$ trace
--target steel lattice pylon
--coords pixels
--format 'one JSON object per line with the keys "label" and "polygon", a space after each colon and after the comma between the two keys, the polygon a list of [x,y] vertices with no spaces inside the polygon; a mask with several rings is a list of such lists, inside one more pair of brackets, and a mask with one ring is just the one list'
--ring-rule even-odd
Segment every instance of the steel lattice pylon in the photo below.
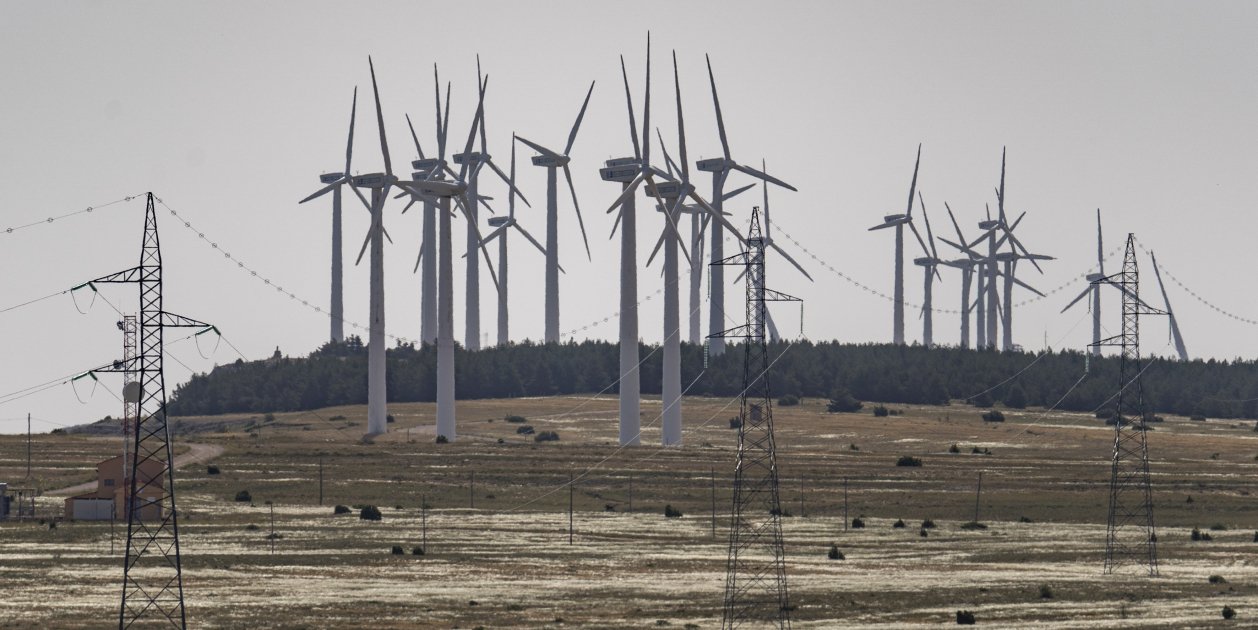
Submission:
{"label": "steel lattice pylon", "polygon": [[1158,575],[1156,544],[1150,481],[1145,408],[1143,395],[1141,358],[1139,348],[1139,319],[1141,315],[1166,313],[1148,305],[1139,298],[1139,274],[1135,255],[1134,236],[1129,233],[1122,272],[1093,281],[1118,287],[1122,294],[1122,333],[1094,344],[1120,347],[1119,391],[1113,420],[1115,428],[1111,470],[1104,572],[1111,573],[1121,566],[1130,564],[1147,569],[1150,576]]}
{"label": "steel lattice pylon", "polygon": [[164,311],[162,300],[162,263],[153,194],[147,195],[144,235],[139,266],[100,278],[88,283],[135,283],[140,286],[139,355],[115,363],[113,368],[99,371],[130,372],[137,375],[140,387],[131,443],[125,502],[127,515],[127,540],[118,628],[155,624],[164,627],[186,628],[170,433],[167,425],[163,365],[163,330],[168,327],[200,327],[212,331],[211,325]]}
{"label": "steel lattice pylon", "polygon": [[765,339],[766,301],[799,301],[794,297],[766,289],[764,285],[764,243],[760,228],[759,209],[754,207],[745,251],[710,264],[744,266],[746,279],[746,324],[711,336],[725,338],[742,338],[745,355],[737,461],[734,473],[733,500],[722,628],[730,629],[757,624],[789,629],[789,601],[785,568],[779,494],[779,481],[774,438],[769,370],[770,363]]}

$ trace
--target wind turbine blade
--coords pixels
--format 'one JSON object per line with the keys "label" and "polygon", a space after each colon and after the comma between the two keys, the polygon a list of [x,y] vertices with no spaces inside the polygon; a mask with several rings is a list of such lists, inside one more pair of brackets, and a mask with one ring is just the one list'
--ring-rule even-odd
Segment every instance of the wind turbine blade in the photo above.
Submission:
{"label": "wind turbine blade", "polygon": [[434,85],[436,112],[436,131],[438,143],[438,158],[443,161],[445,156],[446,140],[445,135],[443,132],[442,109],[440,86],[438,72],[437,64],[434,62]]}
{"label": "wind turbine blade", "polygon": [[945,206],[949,216],[957,235],[957,240],[962,243],[967,242],[961,231],[949,204],[945,201]]}
{"label": "wind turbine blade", "polygon": [[512,178],[509,178],[491,159],[487,159],[483,161],[508,185],[509,191],[509,198],[513,195],[517,196],[531,209],[531,205],[523,194],[515,185]]}
{"label": "wind turbine blade", "polygon": [[411,134],[420,159],[426,159],[422,147],[415,131],[411,120],[407,112],[406,117],[409,129]]}
{"label": "wind turbine blade", "polygon": [[1150,255],[1160,291],[1164,300],[1165,309],[1168,317],[1171,334],[1176,347],[1177,352],[1181,360],[1188,361],[1189,357],[1177,322],[1177,319],[1173,312],[1166,289],[1160,274],[1160,268],[1152,251]]}
{"label": "wind turbine blade", "polygon": [[643,139],[642,146],[643,148],[641,160],[644,165],[650,163],[650,140],[649,136],[650,122],[650,75],[651,71],[650,54],[650,33],[648,30],[647,37],[646,72],[644,106]]}
{"label": "wind turbine blade", "polygon": [[675,173],[681,170],[672,159],[668,152],[660,130],[657,126],[657,138],[659,139],[662,152],[664,156],[667,169],[667,176],[671,179],[675,178]]}
{"label": "wind turbine blade", "polygon": [[441,153],[439,157],[444,160],[445,154],[445,150],[448,145],[448,134],[451,110],[450,106],[451,88],[451,82],[447,82],[446,100],[444,112],[444,121],[440,129],[441,139]]}
{"label": "wind turbine blade", "polygon": [[1060,313],[1063,313],[1081,300],[1085,297],[1090,295],[1093,290],[1093,286],[1089,285],[1075,298],[1062,309],[1061,309]]}
{"label": "wind turbine blade", "polygon": [[684,119],[680,88],[679,72],[675,48],[672,53],[673,58],[675,85],[675,90],[677,105],[677,113],[679,144],[679,156],[681,163],[681,167],[682,181],[688,183],[689,167],[684,128]]}
{"label": "wind turbine blade", "polygon": [[930,257],[931,253],[923,239],[913,223],[910,220],[907,224],[919,243],[925,255]]}
{"label": "wind turbine blade", "polygon": [[665,213],[668,227],[673,233],[676,239],[676,242],[686,260],[688,267],[691,263],[691,257],[685,244],[685,240],[681,233],[675,220],[679,209],[683,205],[684,197],[679,196],[675,202],[673,207],[669,212]]}
{"label": "wind turbine blade", "polygon": [[486,263],[489,272],[496,288],[500,286],[493,266],[492,260],[485,245],[480,233],[479,228],[468,213],[467,208],[470,204],[465,194],[460,193],[459,198],[460,202],[459,207],[473,232]]}
{"label": "wind turbine blade", "polygon": [[387,139],[384,127],[382,110],[377,83],[374,71],[374,65],[369,55],[369,64],[371,71],[373,91],[378,122],[378,128],[383,159],[385,166],[385,171],[386,175],[392,175],[391,162],[387,143]]}
{"label": "wind turbine blade", "polygon": [[[1012,274],[1008,276],[1014,284],[1016,284],[1042,297],[1046,297],[1046,295],[1018,278]],[[1002,271],[998,271],[997,275],[1004,277],[1007,275]]]}
{"label": "wind turbine blade", "polygon": [[[411,207],[419,200],[413,196],[408,202],[408,204],[402,209],[401,214],[405,214],[409,209]],[[404,195],[408,193],[403,193]]]}
{"label": "wind turbine blade", "polygon": [[810,281],[814,281],[811,275],[792,257],[776,243],[769,243],[769,246],[775,250],[797,269]]}
{"label": "wind turbine blade", "polygon": [[[486,130],[486,126],[483,114],[482,115],[479,131],[481,143],[481,153],[487,154]],[[482,100],[483,98],[485,86],[483,82],[479,54],[477,54],[478,87],[480,85],[481,95]]]}
{"label": "wind turbine blade", "polygon": [[505,224],[498,227],[489,233],[484,239],[481,243],[483,245],[487,244],[504,233],[507,228],[510,224]]}
{"label": "wind turbine blade", "polygon": [[620,58],[622,69],[622,74],[627,102],[629,118],[631,137],[633,143],[636,159],[641,160],[641,151],[638,138],[635,115],[634,109],[632,103],[631,93],[627,76],[623,55]]}
{"label": "wind turbine blade", "polygon": [[346,182],[348,178],[342,177],[341,179],[324,187],[300,201],[299,200],[299,205],[321,196],[332,190],[338,186]]}
{"label": "wind turbine blade", "polygon": [[416,261],[415,265],[413,269],[413,273],[417,273],[422,261],[425,249],[426,243],[421,242]]}
{"label": "wind turbine blade", "polygon": [[731,223],[719,212],[712,208],[710,204],[699,196],[695,190],[691,189],[688,194],[697,204],[717,221],[721,223],[725,229],[730,231],[738,240],[740,247],[746,242],[746,238],[742,234],[737,227]]}
{"label": "wind turbine blade", "polygon": [[921,144],[919,143],[915,165],[915,167],[908,199],[908,203],[906,211],[906,215],[911,217],[911,211],[916,188],[916,183],[920,166]]}
{"label": "wind turbine blade", "polygon": [[758,170],[739,164],[731,164],[732,168],[740,171],[744,173],[793,191],[798,191],[795,187],[783,181]]}
{"label": "wind turbine blade", "polygon": [[533,142],[521,136],[515,135],[514,138],[519,141],[525,144],[529,147],[542,154],[557,160],[561,160],[563,156],[539,144]]}
{"label": "wind turbine blade", "polygon": [[1104,275],[1104,258],[1102,238],[1101,219],[1100,209],[1098,207],[1097,212],[1097,246],[1098,268],[1098,272],[1102,275]]}
{"label": "wind turbine blade", "polygon": [[374,222],[371,230],[369,229],[355,261],[355,265],[360,264],[363,257],[370,243],[372,236],[372,230],[374,227]]}
{"label": "wind turbine blade", "polygon": [[372,204],[364,197],[359,189],[351,183],[350,186],[351,189],[362,203],[364,208],[370,213],[372,210]]}
{"label": "wind turbine blade", "polygon": [[719,133],[725,159],[730,161],[731,157],[721,109],[709,56],[705,54],[709,76]]}
{"label": "wind turbine blade", "polygon": [[928,239],[930,246],[930,251],[928,255],[937,259],[938,257],[932,230],[929,219],[921,192],[918,190],[918,198],[922,211],[922,215],[925,221],[928,234]]}
{"label": "wind turbine blade", "polygon": [[1006,158],[1006,148],[1002,146],[1002,160],[1000,184],[998,195],[999,220],[1004,225],[1006,218],[1004,208],[1005,186]]}
{"label": "wind turbine blade", "polygon": [[[477,130],[481,123],[483,116],[483,108],[484,86],[487,84],[488,78],[486,76],[479,92],[478,104],[474,118],[473,124],[470,130],[463,154],[471,153],[477,133]],[[467,175],[468,165],[468,161],[464,160],[456,179],[460,181],[467,181],[463,178]]]}
{"label": "wind turbine blade", "polygon": [[624,190],[620,196],[616,200],[609,208],[606,213],[610,213],[614,211],[619,207],[636,192],[636,188],[641,184],[646,177],[645,173],[640,173]]}
{"label": "wind turbine blade", "polygon": [[564,155],[568,155],[571,151],[588,104],[595,82],[592,81],[580,111],[571,131],[566,145],[564,151]]}
{"label": "wind turbine blade", "polygon": [[574,208],[577,216],[585,247],[587,254],[587,259],[592,261],[592,257],[590,253],[586,232],[584,228],[583,219],[580,210],[569,166],[566,162],[563,167],[565,178],[567,182],[574,205]]}
{"label": "wind turbine blade", "polygon": [[357,87],[355,86],[354,90],[351,113],[351,118],[347,143],[346,156],[346,164],[343,176],[348,179],[351,174],[351,167],[353,143],[354,130],[356,115],[356,101]]}
{"label": "wind turbine blade", "polygon": [[519,224],[514,222],[510,225],[514,225],[521,234],[536,248],[544,255],[546,252],[545,248],[526,230]]}
{"label": "wind turbine blade", "polygon": [[616,233],[618,227],[620,223],[622,212],[617,212],[614,222],[613,227],[609,235],[609,240],[613,239]]}
{"label": "wind turbine blade", "polygon": [[749,184],[729,192],[723,194],[721,198],[723,202],[728,200],[754,187],[756,184]]}
{"label": "wind turbine blade", "polygon": [[[762,181],[763,197],[764,222],[765,234],[765,240],[771,243],[771,223],[769,213],[769,204],[768,185],[767,181]],[[762,157],[762,170],[766,167]]]}
{"label": "wind turbine blade", "polygon": [[660,250],[664,242],[667,235],[667,230],[661,231],[661,232],[661,233],[657,241],[649,256],[645,266],[649,267],[653,261],[656,255]]}

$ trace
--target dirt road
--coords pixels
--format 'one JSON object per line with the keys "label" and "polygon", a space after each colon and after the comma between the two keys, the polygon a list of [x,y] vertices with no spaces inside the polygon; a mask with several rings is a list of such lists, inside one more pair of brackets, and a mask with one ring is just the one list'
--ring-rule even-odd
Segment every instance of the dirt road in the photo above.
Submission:
{"label": "dirt road", "polygon": [[[223,454],[223,447],[218,445],[198,443],[188,443],[189,450],[175,458],[175,465],[176,469],[180,468],[189,464],[202,463]],[[96,488],[98,482],[94,480],[66,488],[49,491],[44,494],[54,496],[70,496],[89,492]]]}

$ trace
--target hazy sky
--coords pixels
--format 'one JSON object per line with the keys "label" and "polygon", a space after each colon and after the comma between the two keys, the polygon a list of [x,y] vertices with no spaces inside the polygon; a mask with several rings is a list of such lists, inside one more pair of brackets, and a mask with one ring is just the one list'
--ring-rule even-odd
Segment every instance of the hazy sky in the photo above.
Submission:
{"label": "hazy sky", "polygon": [[[394,163],[400,173],[415,156],[403,115],[410,113],[429,152],[433,143],[432,63],[454,84],[451,143],[462,144],[474,111],[475,53],[491,77],[485,110],[491,153],[506,168],[511,131],[560,149],[590,81],[598,80],[571,163],[594,257],[587,262],[569,199],[560,200],[563,331],[612,316],[617,302],[618,242],[607,241],[618,187],[597,178],[603,159],[632,154],[617,55],[625,54],[640,119],[646,31],[654,43],[653,121],[675,151],[676,121],[669,52],[678,53],[691,160],[720,153],[703,55],[711,53],[734,158],[751,165],[767,158],[770,171],[800,189],[771,192],[779,243],[796,253],[816,283],[770,258],[769,285],[806,299],[806,336],[860,342],[889,341],[891,305],[832,274],[789,244],[786,233],[850,277],[891,293],[892,233],[865,230],[904,207],[916,146],[923,143],[920,185],[937,235],[953,236],[942,205],[947,200],[971,237],[998,180],[1001,146],[1008,146],[1007,209],[1028,214],[1017,232],[1028,248],[1059,258],[1018,275],[1045,292],[1088,270],[1095,258],[1094,210],[1104,212],[1107,251],[1132,231],[1193,291],[1240,316],[1258,318],[1250,275],[1256,142],[1258,7],[1251,3],[927,2],[352,3],[9,2],[0,21],[0,167],[10,185],[0,189],[0,310],[137,264],[144,206],[140,200],[6,234],[1,230],[151,190],[224,249],[306,300],[327,306],[331,198],[298,206],[324,172],[341,169],[351,91],[361,88],[354,170],[368,173],[381,167],[366,56],[374,55]],[[164,211],[160,216],[168,310],[214,323],[248,358],[306,353],[327,339],[328,320],[248,276]],[[120,355],[117,315],[102,300],[81,316],[66,295],[0,314],[5,333],[0,393],[12,392],[108,362]],[[418,214],[385,209],[393,244],[385,247],[388,332],[414,338],[419,333]],[[1191,355],[1220,358],[1253,357],[1258,350],[1254,326],[1224,317],[1166,280]],[[0,405],[0,432],[24,430],[24,414],[65,425],[119,413],[117,377],[107,377],[84,406],[66,386]],[[1091,340],[1086,308],[1057,313],[1084,286],[1079,283],[1017,311],[1014,334],[1025,347],[1081,347]],[[512,336],[538,338],[542,332],[542,255],[513,239]],[[166,380],[171,390],[189,375],[238,358],[225,344],[205,360],[190,341],[172,345]],[[534,206],[518,209],[519,221],[540,237],[544,232],[545,174],[520,151],[520,185]],[[346,318],[367,321],[367,268],[346,268]],[[351,265],[367,226],[368,213],[346,200],[345,255]],[[958,308],[960,275],[944,268],[935,306]],[[1144,351],[1167,354],[1165,323],[1149,318],[1144,327]],[[641,333],[648,342],[662,338],[659,298],[644,306]],[[657,213],[641,211],[642,261],[663,226]],[[936,341],[957,343],[957,315],[936,315]],[[482,331],[494,333],[495,295],[482,280]],[[133,286],[102,289],[122,309],[138,308]],[[463,339],[462,265],[456,263],[456,338]],[[921,273],[907,263],[906,299],[921,301]],[[759,192],[726,205],[742,226]],[[662,281],[656,268],[641,274],[641,295],[654,293]],[[576,336],[614,339],[616,318]],[[1105,326],[1118,331],[1117,299],[1109,295]],[[921,340],[916,309],[908,307],[907,336]],[[1142,253],[1146,293],[1157,296],[1151,268]],[[798,334],[795,314],[778,315],[785,334]],[[462,255],[462,220],[456,222],[456,255]],[[488,183],[486,193],[502,198],[502,184]],[[905,258],[921,255],[910,237]],[[727,309],[740,313],[735,287]]]}

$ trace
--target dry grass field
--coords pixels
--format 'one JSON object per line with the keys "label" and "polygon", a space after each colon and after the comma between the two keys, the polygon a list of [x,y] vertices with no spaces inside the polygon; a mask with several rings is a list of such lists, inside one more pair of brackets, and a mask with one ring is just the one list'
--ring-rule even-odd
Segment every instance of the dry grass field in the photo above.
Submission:
{"label": "dry grass field", "polygon": [[[662,449],[658,445],[658,400],[644,402],[644,446],[617,448],[616,399],[608,396],[460,402],[458,441],[434,444],[434,405],[392,404],[390,433],[363,444],[366,408],[344,407],[305,413],[179,419],[180,441],[219,445],[218,475],[208,475],[205,463],[179,470],[178,491],[188,620],[196,628],[571,628],[719,628],[726,555],[726,530],[736,433],[728,428],[737,402],[699,398],[685,399],[685,447]],[[1252,423],[1168,418],[1149,434],[1162,576],[1102,575],[1111,429],[1087,415],[1005,410],[1006,423],[984,423],[972,407],[902,407],[903,415],[876,419],[870,412],[827,414],[822,400],[806,400],[801,406],[776,409],[788,575],[795,628],[902,628],[955,624],[955,611],[969,609],[987,627],[1120,628],[1256,627],[1258,619],[1258,435]],[[108,523],[11,522],[0,525],[0,628],[102,628],[115,624],[122,560]],[[44,434],[35,440],[36,478],[49,490],[88,481],[96,462],[118,451],[118,439]],[[0,482],[25,476],[25,436],[1,436]],[[332,512],[334,504],[380,506],[384,520],[373,522]],[[503,418],[520,415],[537,431],[557,431],[559,442],[538,443]],[[978,513],[987,530],[962,530],[975,515],[975,484],[981,471],[984,486]],[[865,516],[866,528],[844,530],[844,479],[851,517]],[[567,479],[573,474],[574,537],[569,544]],[[921,457],[921,468],[895,466],[900,455]],[[45,496],[39,509],[59,512],[61,497]],[[1190,541],[1193,526],[1212,534],[1213,541]],[[274,503],[275,553],[271,553],[269,500]],[[924,538],[919,533],[924,518],[939,525]],[[664,518],[665,504],[682,510],[682,518]],[[717,511],[715,537],[712,519],[713,470]],[[847,559],[826,558],[833,542]],[[1238,613],[1226,623],[1220,613],[1226,604]],[[239,490],[249,490],[253,502],[234,501]],[[323,465],[323,506],[319,506],[319,465]],[[426,555],[410,554],[426,537]]]}

